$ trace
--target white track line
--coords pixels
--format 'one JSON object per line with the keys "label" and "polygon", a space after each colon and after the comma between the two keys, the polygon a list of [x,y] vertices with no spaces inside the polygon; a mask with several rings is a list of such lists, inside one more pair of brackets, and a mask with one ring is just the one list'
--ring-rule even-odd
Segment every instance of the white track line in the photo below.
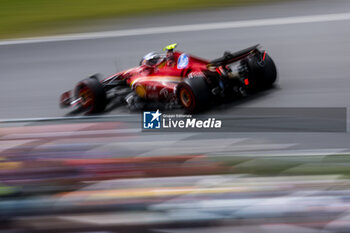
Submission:
{"label": "white track line", "polygon": [[123,118],[127,117],[129,120],[131,116],[140,117],[140,115],[99,115],[97,116],[75,116],[55,117],[49,117],[31,118],[27,118],[7,119],[0,119],[0,124],[3,123],[3,124],[10,123],[26,122],[49,121],[71,120],[82,120],[101,119],[108,119],[119,118]]}
{"label": "white track line", "polygon": [[198,24],[183,25],[169,26],[134,29],[99,32],[72,34],[57,36],[52,36],[10,40],[0,41],[0,45],[7,45],[24,44],[48,42],[69,41],[105,38],[110,38],[130,36],[150,35],[154,34],[171,33],[195,31],[213,30],[222,29],[244,28],[249,27],[271,26],[286,25],[290,24],[313,23],[326,22],[350,20],[350,12],[346,13],[326,14],[302,16],[274,18],[249,20],[222,22]]}
{"label": "white track line", "polygon": [[92,130],[74,131],[54,132],[50,132],[28,133],[21,133],[9,134],[2,137],[1,140],[8,140],[32,138],[40,139],[45,138],[68,137],[70,137],[75,136],[73,137],[87,136],[102,135],[109,136],[107,135],[113,136],[118,134],[133,133],[137,133],[141,132],[141,128],[129,128],[125,129],[121,129],[99,130]]}

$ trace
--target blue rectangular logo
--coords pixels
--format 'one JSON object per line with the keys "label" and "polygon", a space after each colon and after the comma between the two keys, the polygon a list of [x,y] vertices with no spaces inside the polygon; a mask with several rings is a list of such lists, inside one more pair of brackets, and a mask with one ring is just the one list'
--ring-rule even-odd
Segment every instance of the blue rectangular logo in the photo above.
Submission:
{"label": "blue rectangular logo", "polygon": [[158,112],[160,111],[159,110],[155,111],[143,112],[143,128],[146,129],[160,129],[161,127],[161,117],[162,113]]}

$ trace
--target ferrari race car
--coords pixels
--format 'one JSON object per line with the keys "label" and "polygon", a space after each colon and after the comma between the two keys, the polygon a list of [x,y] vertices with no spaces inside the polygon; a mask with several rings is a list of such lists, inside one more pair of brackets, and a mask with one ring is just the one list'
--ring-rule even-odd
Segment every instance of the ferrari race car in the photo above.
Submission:
{"label": "ferrari race car", "polygon": [[223,100],[246,95],[272,86],[276,80],[277,74],[275,64],[266,52],[259,49],[257,45],[242,50],[234,53],[225,52],[223,56],[211,61],[200,58],[175,50],[176,43],[165,47],[163,53],[152,52],[143,57],[139,66],[113,75],[100,81],[96,74],[79,82],[73,91],[67,91],[60,96],[60,107],[73,107],[92,113],[104,111],[108,104],[116,100],[127,105],[133,109],[151,102],[165,103],[168,107],[180,106],[190,113],[196,112],[205,109],[213,103],[217,103]]}

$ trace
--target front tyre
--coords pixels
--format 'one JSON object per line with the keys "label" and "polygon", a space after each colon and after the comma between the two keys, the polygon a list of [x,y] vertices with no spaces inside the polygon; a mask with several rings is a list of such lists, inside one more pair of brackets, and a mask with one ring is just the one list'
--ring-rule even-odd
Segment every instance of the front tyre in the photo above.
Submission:
{"label": "front tyre", "polygon": [[208,106],[208,103],[210,99],[210,90],[206,81],[204,77],[196,77],[194,78],[189,78],[184,81],[184,82],[179,84],[176,91],[179,104],[186,109],[187,112],[192,113],[197,112],[204,109],[204,108]]}
{"label": "front tyre", "polygon": [[80,99],[80,103],[83,109],[87,110],[88,113],[95,113],[102,112],[105,108],[107,104],[107,100],[106,93],[102,85],[97,78],[87,78],[78,83],[75,89],[75,95],[77,99]]}

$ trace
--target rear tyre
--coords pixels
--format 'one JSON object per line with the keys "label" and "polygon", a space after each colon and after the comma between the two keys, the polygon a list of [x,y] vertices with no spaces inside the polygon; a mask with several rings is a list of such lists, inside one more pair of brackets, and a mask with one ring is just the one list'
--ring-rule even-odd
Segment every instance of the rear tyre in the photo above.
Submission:
{"label": "rear tyre", "polygon": [[258,89],[263,89],[271,87],[275,82],[277,78],[277,70],[274,62],[270,56],[266,52],[265,56],[265,60],[259,59],[259,55],[250,57],[242,61],[241,62],[241,67],[240,76],[249,81],[247,88],[255,90]]}
{"label": "rear tyre", "polygon": [[204,77],[197,77],[193,78],[189,78],[184,81],[184,82],[179,84],[177,88],[177,97],[179,104],[185,108],[187,112],[192,113],[200,111],[208,107],[208,103],[210,99],[210,90],[206,81]]}
{"label": "rear tyre", "polygon": [[78,83],[75,89],[75,94],[76,98],[81,98],[81,106],[89,112],[87,113],[95,113],[102,112],[105,108],[107,104],[107,100],[106,93],[102,85],[98,79],[96,78],[87,78]]}

